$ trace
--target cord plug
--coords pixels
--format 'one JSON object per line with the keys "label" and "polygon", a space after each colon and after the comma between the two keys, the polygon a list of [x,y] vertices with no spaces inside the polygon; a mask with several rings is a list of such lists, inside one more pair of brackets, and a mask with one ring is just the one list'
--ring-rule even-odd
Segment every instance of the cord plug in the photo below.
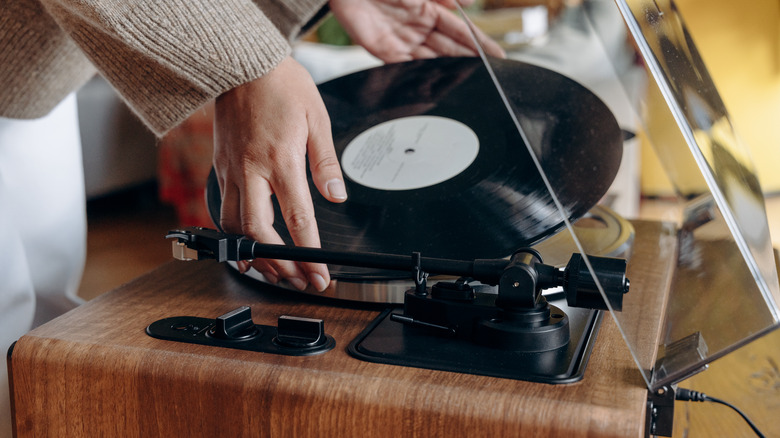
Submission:
{"label": "cord plug", "polygon": [[693,390],[682,388],[678,388],[675,393],[675,400],[687,401],[702,402],[708,400],[708,396],[706,394]]}

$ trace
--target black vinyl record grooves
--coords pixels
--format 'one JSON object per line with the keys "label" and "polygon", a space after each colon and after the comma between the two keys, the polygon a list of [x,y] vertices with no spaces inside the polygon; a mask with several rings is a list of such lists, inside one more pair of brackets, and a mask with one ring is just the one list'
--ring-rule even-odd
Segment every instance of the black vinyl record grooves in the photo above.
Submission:
{"label": "black vinyl record grooves", "polygon": [[[323,249],[404,254],[419,251],[425,256],[455,259],[500,258],[508,256],[518,248],[531,245],[561,230],[565,225],[482,61],[478,58],[441,58],[386,65],[344,76],[318,86],[331,118],[335,148],[345,170],[348,199],[344,204],[332,204],[323,198],[309,179]],[[622,155],[622,133],[607,106],[581,84],[550,70],[517,61],[492,59],[491,63],[513,109],[561,203],[573,221],[585,214],[604,194],[616,175]],[[354,164],[344,161],[344,152],[358,136],[385,122],[428,117],[445,120],[444,128],[464,124],[478,143],[473,161],[443,177],[433,178],[432,182],[386,189],[371,187],[346,171]],[[359,268],[331,266],[332,277],[344,279],[378,279],[395,277],[392,273],[369,272]],[[276,229],[288,245],[292,243],[276,201]],[[448,153],[440,154],[424,163],[424,167],[447,166],[452,158]],[[219,214],[218,200],[209,203],[213,218]],[[411,147],[406,152],[419,153]]]}

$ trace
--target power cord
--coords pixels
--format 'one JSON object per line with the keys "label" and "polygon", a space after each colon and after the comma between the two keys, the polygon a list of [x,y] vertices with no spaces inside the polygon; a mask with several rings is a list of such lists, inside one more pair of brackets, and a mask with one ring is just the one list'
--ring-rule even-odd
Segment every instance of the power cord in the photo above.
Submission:
{"label": "power cord", "polygon": [[765,438],[765,436],[757,427],[740,409],[729,403],[719,399],[712,397],[700,392],[683,388],[677,388],[675,395],[675,400],[687,401],[702,402],[706,401],[721,404],[729,407],[738,413],[743,418],[756,434],[759,438]]}

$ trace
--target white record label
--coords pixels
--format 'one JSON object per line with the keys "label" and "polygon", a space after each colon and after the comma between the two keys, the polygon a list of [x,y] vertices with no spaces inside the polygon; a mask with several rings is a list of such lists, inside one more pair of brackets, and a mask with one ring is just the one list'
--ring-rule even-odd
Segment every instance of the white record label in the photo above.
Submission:
{"label": "white record label", "polygon": [[411,116],[387,121],[374,126],[361,133],[346,146],[342,155],[342,169],[353,180],[361,185],[380,190],[409,190],[427,187],[449,180],[464,171],[476,159],[479,149],[479,141],[477,135],[466,125],[456,120],[437,116]]}

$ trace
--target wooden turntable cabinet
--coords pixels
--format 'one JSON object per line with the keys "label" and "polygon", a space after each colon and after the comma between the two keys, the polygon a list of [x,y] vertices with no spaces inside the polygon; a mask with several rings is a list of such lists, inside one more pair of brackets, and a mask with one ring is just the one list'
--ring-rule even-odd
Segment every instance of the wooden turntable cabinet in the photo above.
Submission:
{"label": "wooden turntable cabinet", "polygon": [[[518,436],[583,437],[590,436],[639,437],[645,434],[647,389],[612,318],[605,316],[582,381],[556,385],[366,362],[350,357],[345,348],[384,308],[376,304],[358,304],[297,294],[271,287],[263,288],[216,262],[172,262],[22,336],[8,355],[16,436],[171,436],[421,436]],[[281,314],[324,320],[325,329],[336,341],[335,348],[322,354],[296,357],[167,341],[149,337],[144,329],[155,320],[180,315],[215,317],[243,305],[251,307],[255,323],[274,325]],[[627,269],[633,293],[664,290],[670,273],[660,271],[657,252],[660,226],[653,222],[637,222],[634,250]]]}

